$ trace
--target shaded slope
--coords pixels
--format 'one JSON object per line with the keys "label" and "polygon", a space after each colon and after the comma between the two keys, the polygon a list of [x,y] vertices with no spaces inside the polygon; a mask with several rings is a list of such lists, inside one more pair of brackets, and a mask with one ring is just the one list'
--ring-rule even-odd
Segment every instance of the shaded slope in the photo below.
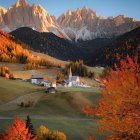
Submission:
{"label": "shaded slope", "polygon": [[113,66],[114,62],[116,62],[116,55],[118,54],[123,58],[125,58],[127,54],[131,56],[134,56],[135,52],[138,51],[140,55],[140,27],[129,32],[124,34],[125,35],[120,36],[117,38],[111,43],[106,46],[102,48],[100,48],[93,52],[90,56],[90,61],[89,63],[93,65],[109,66]]}
{"label": "shaded slope", "polygon": [[31,29],[31,28],[26,27],[22,27],[10,33],[14,36],[19,40],[20,40],[25,43],[32,47],[31,48],[31,49],[39,52],[47,53],[49,55],[62,60],[73,60],[84,59],[86,55],[84,51],[80,48],[76,46],[78,45],[74,43],[64,39],[60,38],[55,35],[51,33],[45,33],[47,32],[41,33],[40,33]]}

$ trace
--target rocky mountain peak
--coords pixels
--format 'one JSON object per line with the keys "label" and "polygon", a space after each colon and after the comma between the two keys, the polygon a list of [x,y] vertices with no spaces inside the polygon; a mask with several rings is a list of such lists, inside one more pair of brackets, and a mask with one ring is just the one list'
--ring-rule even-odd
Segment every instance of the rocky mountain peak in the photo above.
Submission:
{"label": "rocky mountain peak", "polygon": [[44,6],[33,4],[31,7],[28,3],[27,0],[18,0],[15,4],[8,8],[7,10],[2,7],[0,7],[0,29],[10,32],[11,31],[21,27],[29,27],[40,32],[51,32],[60,37],[64,37],[68,39],[77,40],[79,39],[84,40],[88,40],[96,38],[105,38],[117,36],[129,31],[139,26],[140,26],[140,22],[135,20],[132,18],[126,17],[122,15],[120,15],[116,17],[111,17],[105,18],[101,16],[97,16],[95,11],[94,11],[86,6],[85,5],[82,9],[78,8],[74,11],[73,11],[69,9],[66,13],[67,14],[63,14],[56,20],[55,16],[50,16],[47,12],[43,7]]}
{"label": "rocky mountain peak", "polygon": [[76,13],[77,16],[81,16],[81,12],[80,8],[77,8]]}
{"label": "rocky mountain peak", "polygon": [[70,9],[69,8],[66,15],[68,16],[72,16],[72,10]]}
{"label": "rocky mountain peak", "polygon": [[0,6],[0,13],[2,14],[4,14],[8,11],[6,9]]}
{"label": "rocky mountain peak", "polygon": [[[26,0],[18,0],[15,4],[10,7],[9,7],[7,11],[2,8],[0,8],[0,29],[4,30],[8,32],[12,32],[11,31],[21,27],[29,27],[40,32],[51,32],[58,36],[63,36],[63,34],[60,28],[58,28],[55,17],[51,17],[43,7],[44,6],[38,5],[37,5],[34,3],[31,7]],[[2,10],[4,14],[2,15],[1,16]]]}
{"label": "rocky mountain peak", "polygon": [[115,17],[111,17],[105,18],[102,16],[97,16],[95,11],[94,11],[86,6],[85,6],[81,9],[79,9],[79,8],[75,11],[68,10],[66,15],[63,15],[58,18],[57,21],[59,25],[64,31],[71,39],[79,40],[88,40],[96,38],[108,38],[124,34],[125,33],[132,30],[137,27],[140,26],[140,22],[138,21],[136,21],[132,18],[126,17],[123,15],[119,15]]}
{"label": "rocky mountain peak", "polygon": [[88,11],[90,9],[85,5],[82,9],[82,11]]}
{"label": "rocky mountain peak", "polygon": [[15,2],[15,7],[24,7],[29,6],[28,2],[25,0],[17,0],[16,4]]}
{"label": "rocky mountain peak", "polygon": [[47,14],[47,11],[42,7],[43,6],[39,4],[38,6],[37,6],[40,13],[44,13],[43,12]]}
{"label": "rocky mountain peak", "polygon": [[81,11],[82,18],[83,16],[84,18],[87,14],[89,10],[87,6],[84,6]]}

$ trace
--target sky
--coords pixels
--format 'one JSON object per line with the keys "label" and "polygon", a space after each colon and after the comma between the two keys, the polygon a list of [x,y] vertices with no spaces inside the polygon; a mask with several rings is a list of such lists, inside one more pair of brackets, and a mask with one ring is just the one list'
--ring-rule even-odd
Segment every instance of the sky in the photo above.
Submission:
{"label": "sky", "polygon": [[[27,0],[31,6],[34,3],[42,5],[50,15],[54,15],[57,17],[61,15],[62,13],[66,13],[67,9],[76,10],[78,7],[81,8],[84,6],[88,6],[86,7],[90,8],[96,12],[98,16],[102,16],[107,17],[112,16],[123,15],[134,18],[140,21],[140,0]],[[7,9],[9,6],[14,4],[17,0],[0,0],[0,6],[1,6]]]}

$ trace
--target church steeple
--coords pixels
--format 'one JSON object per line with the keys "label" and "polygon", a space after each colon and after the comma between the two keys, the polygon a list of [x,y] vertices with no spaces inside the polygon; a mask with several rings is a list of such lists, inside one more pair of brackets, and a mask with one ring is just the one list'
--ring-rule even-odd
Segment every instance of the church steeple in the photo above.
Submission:
{"label": "church steeple", "polygon": [[70,80],[72,76],[72,71],[70,66],[69,73],[69,80]]}

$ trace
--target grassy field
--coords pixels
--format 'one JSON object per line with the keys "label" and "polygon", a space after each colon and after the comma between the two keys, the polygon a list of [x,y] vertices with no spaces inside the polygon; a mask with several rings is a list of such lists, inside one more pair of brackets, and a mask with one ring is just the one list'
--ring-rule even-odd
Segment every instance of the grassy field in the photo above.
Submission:
{"label": "grassy field", "polygon": [[18,78],[27,79],[31,78],[32,75],[47,75],[51,78],[52,78],[57,74],[60,69],[58,68],[43,69],[33,70],[25,70],[24,68],[24,64],[12,63],[10,63],[0,62],[0,68],[1,66],[5,66],[9,67],[9,68],[14,75],[14,77]]}
{"label": "grassy field", "polygon": [[[15,110],[7,111],[0,111],[1,116],[10,117],[19,116],[24,119],[25,119],[27,115],[30,115],[35,128],[37,129],[41,124],[46,125],[49,129],[56,130],[60,130],[65,132],[68,138],[68,140],[87,140],[88,138],[89,133],[91,133],[95,135],[97,139],[98,140],[99,140],[103,139],[104,135],[99,134],[97,131],[96,126],[98,125],[97,120],[97,118],[91,118],[86,116],[81,112],[81,108],[86,105],[90,105],[95,106],[101,96],[99,92],[95,89],[89,88],[88,90],[84,89],[76,88],[58,88],[56,94],[50,94],[40,93],[40,97],[41,97],[36,104],[32,108],[28,108],[24,109],[25,108],[19,108]],[[0,132],[3,132],[4,130],[11,122],[10,120],[0,120],[0,124],[1,124],[0,128]]]}
{"label": "grassy field", "polygon": [[18,81],[12,80],[7,79],[0,77],[0,104],[3,104],[8,102],[16,98],[17,97],[18,97],[25,94],[31,93],[36,91],[43,90],[44,88],[37,86],[35,86],[29,83],[25,82]]}
{"label": "grassy field", "polygon": [[41,58],[46,58],[52,63],[56,65],[61,65],[63,67],[67,64],[69,63],[67,61],[63,61],[50,56],[42,53],[33,52],[32,50],[31,54],[35,56],[37,56]]}
{"label": "grassy field", "polygon": [[[3,78],[0,77],[0,117],[8,117],[15,118],[13,117],[18,116],[25,120],[27,115],[30,115],[35,128],[36,129],[42,124],[47,126],[49,129],[56,130],[60,130],[65,132],[68,137],[68,140],[87,140],[89,133],[94,134],[98,140],[103,140],[104,135],[98,133],[96,128],[98,124],[97,122],[97,118],[91,118],[86,116],[81,112],[81,108],[86,105],[95,106],[101,96],[98,90],[94,88],[58,88],[56,94],[45,94],[44,88],[39,86],[35,86],[27,82],[15,81]],[[0,61],[0,66],[8,66],[13,73],[15,77],[26,79],[30,78],[33,75],[47,75],[52,78],[56,75],[59,70],[58,68],[47,69],[35,70],[30,70],[24,71],[24,64],[20,64],[2,63]],[[16,104],[24,100],[25,101],[31,100],[35,102],[34,106],[30,108],[21,108]],[[0,134],[4,131],[13,120],[0,119]],[[86,78],[80,78],[84,81],[90,85],[96,81]],[[94,71],[97,74],[101,73],[102,70],[97,68],[92,68],[88,67],[90,71]]]}

